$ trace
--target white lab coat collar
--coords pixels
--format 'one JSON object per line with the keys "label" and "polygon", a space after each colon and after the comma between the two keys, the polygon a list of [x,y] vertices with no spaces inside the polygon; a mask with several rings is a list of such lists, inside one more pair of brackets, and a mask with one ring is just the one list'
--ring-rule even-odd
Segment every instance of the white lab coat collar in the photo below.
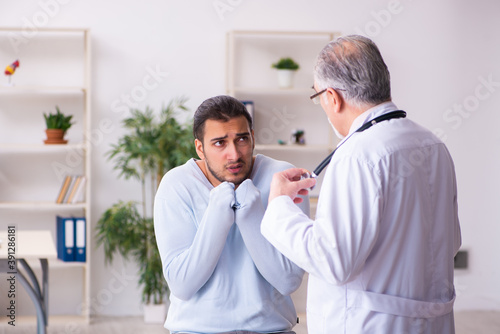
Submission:
{"label": "white lab coat collar", "polygon": [[356,131],[359,128],[369,119],[370,120],[374,118],[387,113],[398,109],[396,105],[392,101],[388,101],[375,106],[367,110],[358,116],[353,122],[351,126],[349,131],[349,135]]}
{"label": "white lab coat collar", "polygon": [[356,130],[360,128],[366,121],[368,119],[370,120],[376,117],[389,112],[393,111],[398,110],[397,106],[391,101],[388,101],[375,106],[367,110],[361,114],[355,119],[351,125],[348,135],[341,140],[337,145],[337,148],[352,135],[354,134]]}

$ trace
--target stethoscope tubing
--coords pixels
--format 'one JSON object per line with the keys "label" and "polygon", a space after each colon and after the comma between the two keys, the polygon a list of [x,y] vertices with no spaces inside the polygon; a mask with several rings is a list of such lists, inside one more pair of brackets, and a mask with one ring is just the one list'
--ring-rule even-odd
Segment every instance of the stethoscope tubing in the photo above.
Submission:
{"label": "stethoscope tubing", "polygon": [[310,175],[308,174],[301,176],[305,178],[310,177],[317,178],[322,171],[327,167],[331,160],[334,154],[350,137],[356,133],[362,132],[366,130],[374,125],[387,120],[401,118],[406,118],[406,112],[402,110],[397,110],[382,115],[375,118],[365,123],[359,128],[348,136],[318,165]]}

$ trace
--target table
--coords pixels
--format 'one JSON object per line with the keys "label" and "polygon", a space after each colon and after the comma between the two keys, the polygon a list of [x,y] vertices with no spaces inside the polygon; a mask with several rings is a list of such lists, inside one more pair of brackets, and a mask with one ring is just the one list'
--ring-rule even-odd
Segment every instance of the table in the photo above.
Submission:
{"label": "table", "polygon": [[[51,233],[47,230],[42,230],[22,231],[15,228],[4,231],[0,231],[0,272],[5,272],[13,277],[13,281],[18,278],[35,305],[37,316],[37,334],[45,334],[48,322],[48,259],[57,259],[57,253]],[[40,285],[36,276],[26,260],[37,259],[40,261],[42,273],[42,288]],[[11,299],[10,305],[15,304],[15,299]],[[23,269],[23,271],[18,270],[18,263]]]}

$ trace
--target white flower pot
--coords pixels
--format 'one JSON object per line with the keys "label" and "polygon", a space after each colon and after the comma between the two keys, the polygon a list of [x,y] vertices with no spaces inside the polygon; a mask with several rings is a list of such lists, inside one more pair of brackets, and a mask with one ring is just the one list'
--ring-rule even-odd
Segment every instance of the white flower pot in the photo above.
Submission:
{"label": "white flower pot", "polygon": [[143,304],[144,320],[145,323],[157,324],[164,323],[166,319],[167,310],[167,306],[164,302],[164,304]]}
{"label": "white flower pot", "polygon": [[295,72],[295,70],[283,69],[279,69],[277,70],[278,76],[278,83],[280,88],[292,88],[293,86],[293,79]]}

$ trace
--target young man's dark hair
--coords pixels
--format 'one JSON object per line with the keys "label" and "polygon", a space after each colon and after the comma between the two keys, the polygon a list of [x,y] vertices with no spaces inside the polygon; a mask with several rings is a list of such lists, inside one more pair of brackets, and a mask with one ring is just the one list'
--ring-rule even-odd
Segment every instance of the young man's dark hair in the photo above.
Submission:
{"label": "young man's dark hair", "polygon": [[245,105],[238,100],[230,96],[224,95],[219,95],[205,100],[197,109],[194,115],[193,128],[193,134],[196,139],[203,141],[204,133],[204,126],[207,119],[222,121],[228,121],[239,116],[243,116],[247,119],[250,129],[253,129],[252,119],[245,106]]}

